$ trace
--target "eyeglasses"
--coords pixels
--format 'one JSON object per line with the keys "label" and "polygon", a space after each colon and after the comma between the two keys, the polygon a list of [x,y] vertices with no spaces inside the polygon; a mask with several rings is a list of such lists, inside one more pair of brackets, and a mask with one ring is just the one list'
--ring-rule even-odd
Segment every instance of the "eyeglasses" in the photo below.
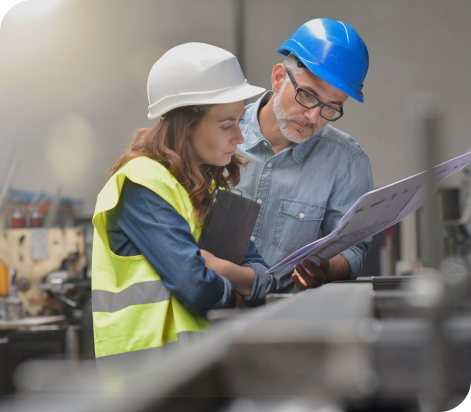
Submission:
{"label": "eyeglasses", "polygon": [[344,115],[343,109],[338,110],[332,107],[321,102],[314,96],[308,92],[300,88],[290,71],[286,69],[288,75],[291,81],[297,92],[295,99],[299,104],[308,109],[312,109],[318,106],[321,108],[320,115],[325,119],[329,121],[335,121]]}

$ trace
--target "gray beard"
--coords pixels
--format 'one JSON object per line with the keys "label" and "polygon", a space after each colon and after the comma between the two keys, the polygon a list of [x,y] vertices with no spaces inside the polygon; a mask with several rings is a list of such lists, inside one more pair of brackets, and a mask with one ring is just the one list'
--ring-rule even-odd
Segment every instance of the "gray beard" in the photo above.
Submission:
{"label": "gray beard", "polygon": [[310,139],[322,130],[322,128],[320,129],[314,128],[311,135],[307,137],[300,137],[291,131],[289,127],[289,121],[294,121],[306,127],[310,127],[311,125],[303,119],[304,120],[299,119],[294,116],[288,116],[284,110],[281,104],[281,96],[288,82],[285,81],[284,85],[282,87],[279,92],[275,95],[273,105],[274,110],[274,114],[279,126],[280,131],[285,138],[290,141],[294,143],[301,143],[306,141]]}

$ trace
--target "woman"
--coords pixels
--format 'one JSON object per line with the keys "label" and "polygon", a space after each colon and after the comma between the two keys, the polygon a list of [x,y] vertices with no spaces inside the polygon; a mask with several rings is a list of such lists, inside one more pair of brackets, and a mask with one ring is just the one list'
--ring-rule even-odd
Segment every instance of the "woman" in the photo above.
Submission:
{"label": "woman", "polygon": [[265,276],[266,265],[251,241],[242,267],[200,251],[197,245],[202,226],[210,206],[212,188],[238,184],[241,159],[235,152],[237,145],[244,142],[238,124],[244,112],[244,100],[262,93],[264,89],[248,85],[236,59],[231,53],[216,47],[199,43],[189,43],[170,49],[152,68],[148,78],[149,119],[161,118],[160,122],[151,128],[138,130],[126,152],[109,171],[111,177],[99,195],[93,220],[96,229],[93,248],[92,279],[92,293],[95,347],[98,367],[110,368],[131,363],[142,354],[151,356],[165,344],[183,340],[192,333],[201,331],[207,324],[203,314],[211,309],[235,307],[242,295],[249,296],[258,276]]}

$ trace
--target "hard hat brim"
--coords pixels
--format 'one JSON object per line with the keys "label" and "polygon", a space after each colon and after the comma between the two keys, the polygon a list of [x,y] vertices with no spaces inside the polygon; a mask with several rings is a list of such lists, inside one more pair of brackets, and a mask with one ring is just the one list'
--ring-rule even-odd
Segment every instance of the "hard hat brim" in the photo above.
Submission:
{"label": "hard hat brim", "polygon": [[322,62],[318,61],[311,55],[293,40],[288,40],[281,47],[276,50],[277,52],[286,56],[291,52],[314,74],[331,85],[359,102],[363,103],[364,99],[363,93],[361,91],[362,85],[360,86],[356,85],[337,75],[332,73],[332,70],[324,66]]}
{"label": "hard hat brim", "polygon": [[223,89],[206,92],[201,92],[182,94],[167,96],[149,107],[148,119],[155,119],[176,108],[193,105],[205,105],[231,103],[248,99],[259,95],[266,91],[267,89],[250,85],[245,79],[245,82],[235,86]]}

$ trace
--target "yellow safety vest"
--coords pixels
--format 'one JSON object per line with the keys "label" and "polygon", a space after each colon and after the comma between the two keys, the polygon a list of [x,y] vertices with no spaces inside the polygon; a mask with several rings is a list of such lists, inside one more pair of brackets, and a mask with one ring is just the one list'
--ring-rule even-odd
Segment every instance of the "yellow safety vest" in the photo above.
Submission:
{"label": "yellow safety vest", "polygon": [[150,355],[157,349],[168,343],[187,338],[188,333],[201,331],[208,323],[204,318],[191,312],[178,301],[163,284],[158,274],[143,255],[126,257],[114,254],[110,249],[106,228],[106,212],[117,205],[123,184],[126,178],[153,191],[166,201],[188,221],[191,232],[198,242],[201,231],[193,217],[193,206],[186,190],[166,168],[152,159],[142,156],[132,160],[114,174],[106,184],[98,196],[93,222],[95,229],[93,244],[92,275],[92,302],[95,352],[97,360],[103,365],[123,364],[136,358],[137,351]]}

